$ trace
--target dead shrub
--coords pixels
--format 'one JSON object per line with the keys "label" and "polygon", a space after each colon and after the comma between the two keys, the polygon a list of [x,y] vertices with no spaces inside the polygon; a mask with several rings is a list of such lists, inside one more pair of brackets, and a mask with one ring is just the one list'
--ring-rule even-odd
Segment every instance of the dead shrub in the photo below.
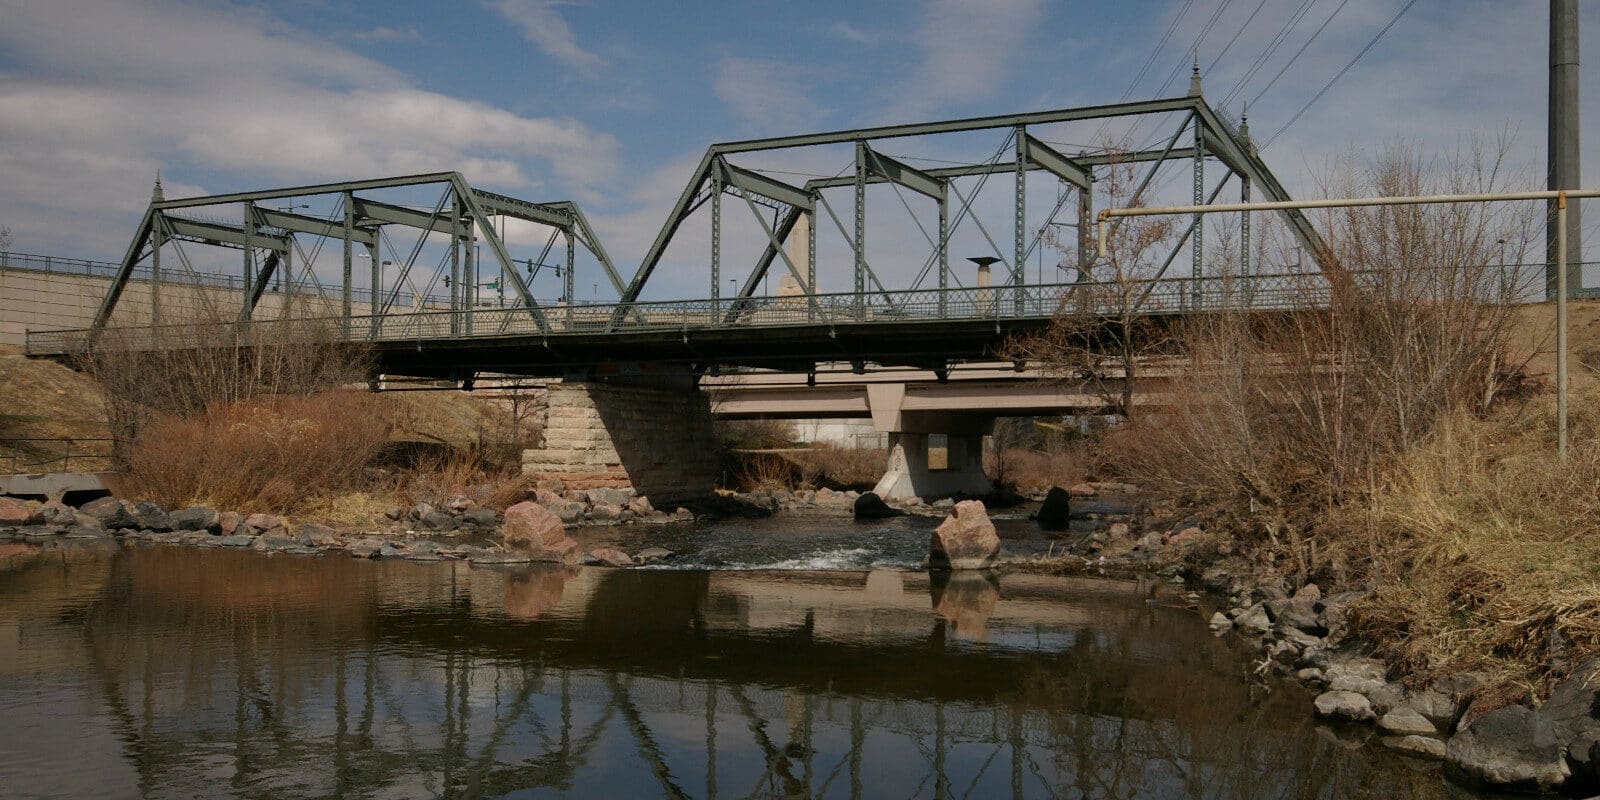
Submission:
{"label": "dead shrub", "polygon": [[802,485],[811,488],[828,488],[838,490],[869,489],[882,478],[888,459],[888,450],[881,448],[852,448],[830,443],[816,443],[808,448],[790,453],[789,457],[800,466],[802,473]]}
{"label": "dead shrub", "polygon": [[775,449],[792,447],[795,439],[795,431],[792,421],[777,419],[743,419],[739,420],[719,420],[714,423],[714,433],[719,443],[727,449]]}
{"label": "dead shrub", "polygon": [[333,390],[302,396],[273,396],[218,403],[188,415],[164,414],[147,421],[127,446],[124,485],[129,493],[172,507],[199,504],[239,510],[292,511],[319,495],[359,485],[365,478],[363,470],[386,443],[391,427],[382,398],[359,391]]}

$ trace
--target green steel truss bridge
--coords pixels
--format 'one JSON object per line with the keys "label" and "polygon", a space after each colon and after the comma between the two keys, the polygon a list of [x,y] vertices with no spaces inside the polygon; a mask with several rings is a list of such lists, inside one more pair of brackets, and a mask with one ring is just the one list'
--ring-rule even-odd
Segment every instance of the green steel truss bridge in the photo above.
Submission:
{"label": "green steel truss bridge", "polygon": [[[1141,199],[1164,166],[1191,179],[1194,204],[1211,204],[1232,184],[1243,199],[1290,200],[1242,130],[1210,108],[1194,85],[1188,97],[751,140],[710,146],[631,277],[623,277],[576,202],[530,202],[474,188],[458,173],[438,173],[169,200],[155,194],[89,328],[28,332],[28,354],[68,358],[115,334],[117,342],[152,348],[246,344],[281,329],[264,323],[263,296],[281,294],[279,316],[375,347],[382,373],[467,381],[480,372],[577,375],[662,367],[698,371],[736,365],[805,371],[819,362],[871,362],[943,369],[952,361],[989,358],[1008,335],[1041,327],[1059,314],[1107,315],[1110,295],[1096,282],[1093,225],[1097,181],[1116,168],[1138,176],[1133,198]],[[1251,268],[1250,214],[1240,214],[1238,260],[1208,273],[1200,216],[1175,229],[1135,292],[1140,312],[1164,317],[1206,310],[1280,310],[1312,304],[1323,282],[1316,271],[1268,276]],[[867,248],[883,216],[868,216],[868,192],[890,187],[929,245],[922,271],[908,287],[875,270]],[[240,253],[237,297],[223,312],[176,314],[168,286],[200,270],[191,250]],[[1160,128],[1152,146],[1068,154],[1037,133],[1059,123],[1146,121]],[[793,173],[737,164],[763,154],[804,153],[827,147],[853,149],[853,170],[796,181]],[[888,154],[890,148],[942,153],[941,139],[977,136],[1002,141],[990,160],[923,168],[906,162],[938,159]],[[1074,230],[1075,280],[1028,281],[1028,264],[1059,228]],[[994,277],[987,285],[962,285],[951,266],[952,237],[964,225],[979,232],[992,255],[977,258]],[[957,181],[993,176],[1015,192],[998,214]],[[690,300],[645,299],[669,263],[674,286],[704,279],[707,291]],[[1317,233],[1298,211],[1285,211],[1284,228],[1315,261],[1324,251]],[[126,316],[118,310],[136,273],[150,289],[141,309]],[[740,235],[760,251],[753,263],[735,270],[728,241]],[[1029,208],[1029,183],[1043,180],[1058,188],[1050,208]],[[579,303],[579,273],[597,289],[606,284],[616,301]],[[850,281],[848,291],[819,292],[819,265]],[[559,281],[559,298],[541,301],[535,283],[546,270]],[[818,258],[819,230],[830,236],[842,258]],[[507,224],[539,232],[544,243],[515,242]],[[937,214],[931,227],[916,217],[912,200]],[[760,294],[771,272],[782,278],[777,294]],[[666,255],[674,245],[695,255],[672,262]],[[538,258],[513,258],[519,247],[538,251]],[[1188,275],[1174,265],[1187,253]]]}

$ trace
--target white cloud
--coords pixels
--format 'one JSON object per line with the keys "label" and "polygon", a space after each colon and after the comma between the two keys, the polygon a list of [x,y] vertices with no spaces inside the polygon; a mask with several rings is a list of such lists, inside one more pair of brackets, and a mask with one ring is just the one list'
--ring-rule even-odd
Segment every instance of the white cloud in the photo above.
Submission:
{"label": "white cloud", "polygon": [[518,26],[525,37],[542,52],[586,77],[594,77],[607,64],[603,58],[579,45],[573,32],[557,9],[558,3],[553,0],[488,0],[487,5]]}
{"label": "white cloud", "polygon": [[878,36],[862,30],[845,21],[837,21],[828,30],[835,36],[841,39],[858,44],[867,45],[877,44]]}
{"label": "white cloud", "polygon": [[[0,72],[0,175],[0,203],[21,244],[119,253],[157,167],[168,177],[168,197],[205,192],[194,182],[194,173],[218,171],[243,175],[247,183],[210,189],[259,188],[265,181],[309,182],[460,169],[472,182],[509,189],[533,199],[591,199],[617,176],[617,140],[568,118],[523,116],[488,104],[417,88],[400,73],[249,9],[146,0],[62,0],[48,4],[0,2],[0,46],[17,71]],[[544,173],[558,180],[557,185],[543,185]]]}
{"label": "white cloud", "polygon": [[422,37],[416,26],[408,26],[401,28],[386,26],[380,26],[352,34],[352,38],[358,41],[387,43],[420,41]]}
{"label": "white cloud", "polygon": [[714,93],[741,118],[760,131],[774,133],[816,129],[826,110],[811,98],[807,85],[813,70],[774,60],[726,57],[718,63],[713,84]]}
{"label": "white cloud", "polygon": [[1043,8],[1042,0],[990,0],[981,4],[959,0],[926,0],[921,23],[913,38],[922,56],[901,87],[901,94],[888,116],[899,121],[927,117],[948,103],[970,101],[1001,92],[1012,69],[1022,63],[1019,53],[1040,19]]}

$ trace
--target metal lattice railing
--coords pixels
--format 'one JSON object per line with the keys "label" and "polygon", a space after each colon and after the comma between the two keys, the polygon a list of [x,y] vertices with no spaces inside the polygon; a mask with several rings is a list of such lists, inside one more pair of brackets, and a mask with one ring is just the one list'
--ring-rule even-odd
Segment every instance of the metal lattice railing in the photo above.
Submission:
{"label": "metal lattice railing", "polygon": [[[1239,277],[1182,278],[1116,283],[1072,283],[885,292],[543,306],[535,312],[527,308],[486,308],[295,320],[295,325],[331,332],[335,339],[350,341],[394,341],[539,335],[553,337],[649,331],[692,331],[982,320],[1043,320],[1059,316],[1104,317],[1132,313],[1154,316],[1219,311],[1271,311],[1321,307],[1328,302],[1330,284],[1321,273],[1290,273]],[[273,331],[271,322],[184,324],[113,329],[119,346],[156,349],[248,343],[255,330]],[[1527,265],[1494,265],[1430,274],[1442,290],[1469,283],[1486,301],[1527,301]],[[29,331],[26,346],[29,355],[53,355],[84,351],[98,336],[92,330]],[[1356,284],[1378,278],[1374,272],[1351,275]]]}

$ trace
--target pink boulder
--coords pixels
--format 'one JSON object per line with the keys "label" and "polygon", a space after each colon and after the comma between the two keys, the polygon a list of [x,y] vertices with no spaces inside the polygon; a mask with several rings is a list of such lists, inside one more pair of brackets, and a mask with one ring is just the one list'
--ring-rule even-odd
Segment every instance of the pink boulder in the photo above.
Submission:
{"label": "pink boulder", "polygon": [[25,503],[8,498],[0,497],[0,525],[28,525],[37,524],[42,521],[43,516],[38,509]]}
{"label": "pink boulder", "polygon": [[956,504],[950,516],[936,528],[930,539],[929,568],[939,570],[983,569],[995,566],[1000,550],[1000,540],[982,502],[977,500],[965,500]]}
{"label": "pink boulder", "polygon": [[502,540],[507,547],[528,553],[537,559],[575,564],[582,560],[582,550],[576,541],[566,536],[563,523],[557,515],[537,502],[525,501],[514,505],[506,510],[502,526]]}

